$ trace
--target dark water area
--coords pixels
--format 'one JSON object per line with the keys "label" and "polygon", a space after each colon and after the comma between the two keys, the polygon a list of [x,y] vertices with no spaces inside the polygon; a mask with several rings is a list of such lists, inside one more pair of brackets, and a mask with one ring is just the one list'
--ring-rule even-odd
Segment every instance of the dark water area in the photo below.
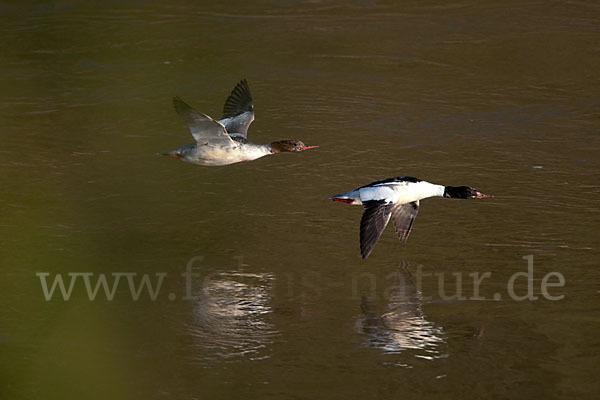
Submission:
{"label": "dark water area", "polygon": [[[1,257],[0,398],[11,399],[188,399],[509,398],[546,399],[599,397],[600,278],[598,249],[600,150],[600,6],[593,2],[460,2],[298,1],[220,4],[187,2],[3,3],[0,7],[2,94],[0,98],[0,251]],[[257,114],[248,137],[260,144],[291,137],[320,148],[221,167],[202,167],[155,155],[193,140],[170,101],[176,94],[204,113],[218,118],[226,96],[241,78],[248,78]],[[358,242],[361,209],[329,201],[328,197],[380,179],[405,174],[443,185],[469,185],[496,197],[483,200],[424,199],[409,240],[402,245],[388,226],[368,260],[361,260]],[[65,301],[58,286],[47,301],[45,294],[59,274],[72,292]],[[114,292],[108,294],[99,286],[93,301],[88,294],[103,276]]]}

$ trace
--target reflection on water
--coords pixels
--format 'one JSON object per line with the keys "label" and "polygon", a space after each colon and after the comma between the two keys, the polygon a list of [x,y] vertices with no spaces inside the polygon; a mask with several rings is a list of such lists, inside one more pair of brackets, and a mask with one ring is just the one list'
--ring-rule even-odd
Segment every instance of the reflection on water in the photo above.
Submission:
{"label": "reflection on water", "polygon": [[192,355],[205,361],[212,359],[235,359],[239,357],[254,360],[269,357],[268,347],[276,333],[274,326],[268,321],[273,309],[270,304],[273,274],[263,273],[218,272],[202,282],[202,289],[196,293],[193,308],[193,321],[186,326],[187,334],[192,336],[194,345],[199,350]]}
{"label": "reflection on water", "polygon": [[361,300],[361,307],[363,314],[357,322],[357,327],[360,333],[367,335],[367,341],[370,346],[377,347],[388,353],[398,353],[408,349],[424,351],[414,355],[420,358],[431,359],[441,357],[439,347],[444,341],[442,328],[427,320],[422,311],[422,305],[423,299],[421,291],[416,288],[406,262],[402,261],[396,273],[394,285],[389,292],[388,296],[383,295],[387,301],[387,312],[379,314],[373,301],[364,295]]}

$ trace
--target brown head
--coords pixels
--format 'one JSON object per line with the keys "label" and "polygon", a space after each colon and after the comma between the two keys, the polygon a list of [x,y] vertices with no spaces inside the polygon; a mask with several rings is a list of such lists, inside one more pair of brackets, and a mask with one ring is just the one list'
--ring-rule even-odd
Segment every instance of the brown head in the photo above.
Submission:
{"label": "brown head", "polygon": [[282,140],[271,143],[271,148],[273,153],[301,151],[319,147],[317,146],[309,146],[305,144],[299,140],[292,139],[290,140]]}

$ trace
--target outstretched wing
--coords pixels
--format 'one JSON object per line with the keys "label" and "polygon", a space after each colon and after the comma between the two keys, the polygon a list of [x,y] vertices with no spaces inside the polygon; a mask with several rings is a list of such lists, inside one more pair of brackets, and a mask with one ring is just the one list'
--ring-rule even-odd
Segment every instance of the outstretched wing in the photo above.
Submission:
{"label": "outstretched wing", "polygon": [[173,97],[173,103],[176,111],[184,120],[187,123],[192,134],[197,143],[202,144],[233,144],[232,140],[229,136],[224,126],[210,117],[194,109],[178,97]]}
{"label": "outstretched wing", "polygon": [[400,176],[396,177],[388,178],[377,180],[366,185],[360,187],[359,189],[362,188],[371,187],[388,183],[404,182],[407,183],[416,183],[421,182],[421,180],[417,178],[408,176]]}
{"label": "outstretched wing", "polygon": [[365,259],[369,256],[387,224],[390,220],[393,204],[382,200],[372,200],[363,203],[364,211],[361,219],[360,230],[360,245],[362,258]]}
{"label": "outstretched wing", "polygon": [[391,213],[393,223],[397,234],[400,241],[405,242],[409,236],[414,220],[418,214],[419,208],[419,200],[414,202],[398,205],[393,206]]}
{"label": "outstretched wing", "polygon": [[228,97],[225,103],[220,121],[225,127],[228,133],[233,134],[237,133],[246,137],[248,128],[254,119],[253,101],[247,81],[244,79],[237,84]]}

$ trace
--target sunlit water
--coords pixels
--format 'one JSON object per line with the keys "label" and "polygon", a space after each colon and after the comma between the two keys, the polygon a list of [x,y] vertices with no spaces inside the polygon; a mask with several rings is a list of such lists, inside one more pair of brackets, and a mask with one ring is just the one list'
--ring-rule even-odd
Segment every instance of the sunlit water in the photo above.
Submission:
{"label": "sunlit water", "polygon": [[[2,291],[0,397],[9,399],[122,398],[332,398],[594,398],[598,396],[598,286],[599,160],[598,6],[593,3],[512,2],[499,4],[428,2],[294,2],[161,5],[142,1],[126,3],[1,5],[3,46],[0,148]],[[256,117],[248,136],[259,143],[294,137],[321,148],[297,154],[283,154],[225,167],[205,168],[154,155],[192,140],[189,131],[172,109],[171,96],[178,95],[202,112],[218,118],[227,93],[245,76],[254,96]],[[357,243],[361,208],[331,203],[327,197],[383,177],[409,175],[440,184],[469,185],[496,197],[480,201],[424,200],[408,243],[402,245],[388,227],[368,261],[361,260]],[[46,273],[49,286],[57,274],[86,273],[92,289],[102,273],[110,284],[121,274],[111,301],[101,288],[92,302],[80,274],[68,301],[56,294],[47,302],[37,273]],[[532,301],[511,299],[507,284],[516,272],[528,272],[528,256],[533,255]],[[144,288],[135,301],[127,282],[138,284],[145,275],[154,286],[162,279],[154,301]],[[530,287],[524,276],[514,280],[514,294],[524,297]],[[554,274],[547,294],[542,291],[543,278],[555,271],[565,278],[562,287]],[[475,290],[471,274],[490,274]]]}

